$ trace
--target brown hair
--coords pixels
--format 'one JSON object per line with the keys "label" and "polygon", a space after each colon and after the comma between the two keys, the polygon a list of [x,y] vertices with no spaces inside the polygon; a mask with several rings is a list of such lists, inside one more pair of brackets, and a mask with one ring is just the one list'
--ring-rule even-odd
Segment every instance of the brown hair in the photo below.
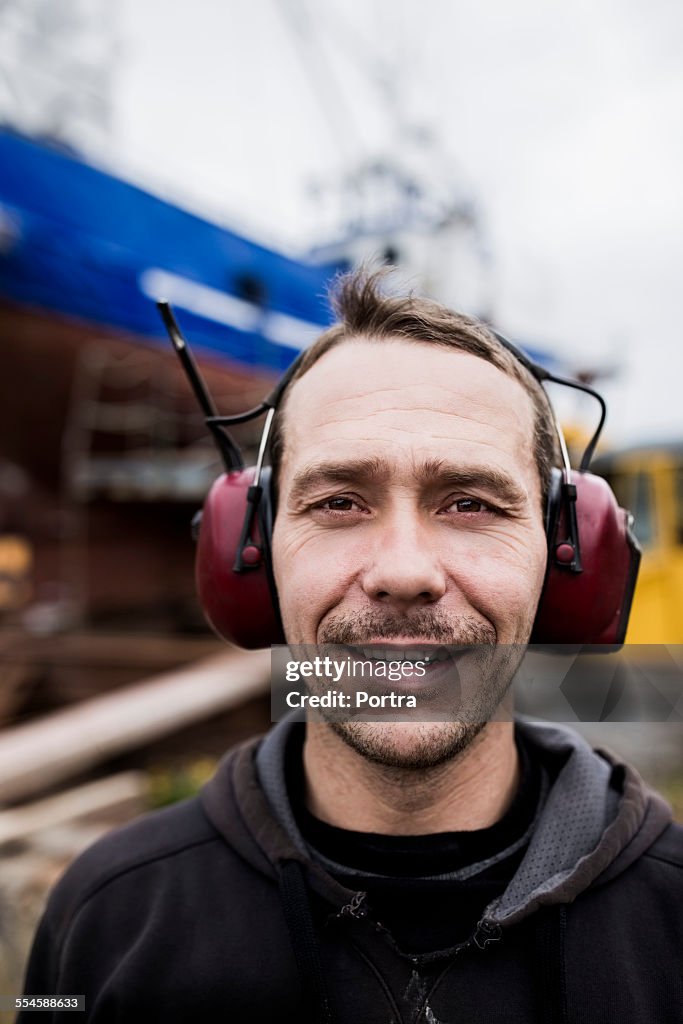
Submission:
{"label": "brown hair", "polygon": [[[552,408],[543,388],[533,375],[496,337],[483,322],[452,310],[430,299],[408,295],[385,294],[380,288],[388,273],[385,267],[374,271],[362,267],[337,278],[330,293],[330,302],[338,322],[321,334],[305,352],[287,387],[301,377],[327,352],[345,341],[361,338],[371,340],[401,339],[423,344],[435,344],[454,348],[482,358],[519,382],[530,396],[535,410],[534,453],[540,479],[544,505],[550,484],[551,468],[559,462],[558,440]],[[274,496],[284,452],[284,410],[286,403],[286,390],[273,423],[270,445]]]}

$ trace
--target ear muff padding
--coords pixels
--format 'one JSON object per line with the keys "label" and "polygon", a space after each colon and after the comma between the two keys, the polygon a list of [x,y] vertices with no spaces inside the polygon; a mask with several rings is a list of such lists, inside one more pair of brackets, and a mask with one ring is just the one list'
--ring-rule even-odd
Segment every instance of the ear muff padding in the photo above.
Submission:
{"label": "ear muff padding", "polygon": [[257,522],[253,525],[252,538],[261,549],[262,555],[259,564],[238,573],[234,569],[247,501],[247,493],[255,474],[253,467],[220,476],[214,483],[204,503],[197,545],[195,572],[197,589],[204,612],[211,626],[222,638],[243,648],[254,649],[284,642],[271,565],[270,541],[272,534],[272,513],[270,497],[270,468],[263,469],[261,480],[263,491],[258,507]]}
{"label": "ear muff padding", "polygon": [[561,495],[562,473],[554,469],[546,515],[548,558],[545,580],[531,636],[531,643],[556,644],[588,644],[618,646],[624,642],[640,559],[640,550],[632,531],[630,514],[620,507],[606,480],[592,474],[572,471],[571,481],[576,487],[576,513],[581,556],[582,571],[577,573],[554,557],[557,547],[569,535]]}

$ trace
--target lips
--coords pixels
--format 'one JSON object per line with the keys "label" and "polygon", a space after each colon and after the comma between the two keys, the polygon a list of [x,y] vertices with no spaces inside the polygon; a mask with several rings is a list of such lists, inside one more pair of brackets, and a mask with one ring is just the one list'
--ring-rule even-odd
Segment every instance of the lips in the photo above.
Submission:
{"label": "lips", "polygon": [[[459,689],[460,683],[458,665],[461,658],[472,648],[468,645],[452,646],[433,644],[416,644],[413,640],[410,644],[404,643],[391,644],[376,642],[360,645],[337,647],[335,652],[355,663],[369,662],[376,666],[392,666],[392,670],[397,671],[400,665],[401,675],[387,675],[384,669],[367,677],[363,675],[364,684],[373,685],[378,691],[388,688],[422,691],[429,690],[434,697],[443,693],[441,687],[446,686],[449,693],[453,694],[454,687]],[[354,674],[353,678],[357,681],[359,677]]]}
{"label": "lips", "polygon": [[355,659],[361,657],[367,660],[401,662],[405,661],[430,663],[451,661],[468,648],[464,645],[409,644],[387,644],[379,641],[361,645],[344,645],[342,649]]}

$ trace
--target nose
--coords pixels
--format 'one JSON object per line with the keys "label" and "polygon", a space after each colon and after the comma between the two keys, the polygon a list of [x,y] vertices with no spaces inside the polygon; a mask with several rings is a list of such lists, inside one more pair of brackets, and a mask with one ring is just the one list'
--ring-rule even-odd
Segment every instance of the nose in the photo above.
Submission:
{"label": "nose", "polygon": [[376,524],[376,533],[372,539],[366,568],[362,581],[363,590],[369,598],[403,612],[410,607],[421,606],[438,601],[446,593],[446,575],[441,563],[433,535],[426,524],[421,522],[418,513],[403,510]]}

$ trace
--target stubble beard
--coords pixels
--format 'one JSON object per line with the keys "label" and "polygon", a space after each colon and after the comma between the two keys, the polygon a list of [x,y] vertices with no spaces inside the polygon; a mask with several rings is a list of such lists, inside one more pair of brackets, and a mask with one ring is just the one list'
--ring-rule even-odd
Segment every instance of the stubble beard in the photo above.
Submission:
{"label": "stubble beard", "polygon": [[[467,751],[495,715],[507,694],[522,655],[511,646],[503,658],[493,656],[490,671],[482,674],[476,694],[464,699],[458,712],[447,720],[384,722],[341,720],[333,714],[322,714],[330,728],[344,743],[367,761],[393,775],[439,769],[459,758]],[[372,612],[356,615],[352,620],[342,616],[331,616],[319,630],[318,642],[322,644],[361,646],[380,639],[389,641],[408,635],[427,644],[450,646],[484,645],[495,650],[497,635],[494,625],[468,616],[450,620],[432,610],[422,609],[406,617],[389,617]],[[531,627],[516,644],[522,651]]]}

